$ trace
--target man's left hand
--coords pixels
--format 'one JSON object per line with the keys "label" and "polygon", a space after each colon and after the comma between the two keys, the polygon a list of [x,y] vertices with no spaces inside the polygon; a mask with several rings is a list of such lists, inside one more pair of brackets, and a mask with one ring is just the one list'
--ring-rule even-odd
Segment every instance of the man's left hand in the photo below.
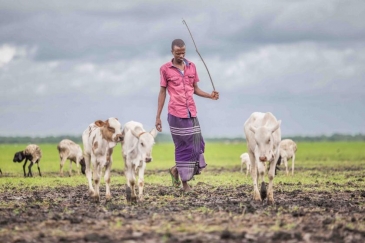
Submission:
{"label": "man's left hand", "polygon": [[219,92],[215,91],[212,91],[211,95],[211,99],[216,100],[220,99],[219,98]]}

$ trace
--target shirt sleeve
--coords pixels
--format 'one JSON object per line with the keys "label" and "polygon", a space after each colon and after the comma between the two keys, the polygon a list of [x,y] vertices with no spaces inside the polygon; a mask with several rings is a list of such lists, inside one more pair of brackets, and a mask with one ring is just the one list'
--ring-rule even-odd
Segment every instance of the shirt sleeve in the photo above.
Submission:
{"label": "shirt sleeve", "polygon": [[194,83],[199,82],[199,79],[198,72],[197,72],[195,64],[194,63],[195,77]]}
{"label": "shirt sleeve", "polygon": [[160,70],[160,86],[163,87],[167,87],[166,73],[164,69],[161,67]]}

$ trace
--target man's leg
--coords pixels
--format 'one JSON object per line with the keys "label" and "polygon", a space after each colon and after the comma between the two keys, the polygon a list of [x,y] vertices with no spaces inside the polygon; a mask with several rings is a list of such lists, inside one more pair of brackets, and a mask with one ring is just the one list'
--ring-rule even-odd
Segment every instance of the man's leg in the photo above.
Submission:
{"label": "man's leg", "polygon": [[188,185],[187,181],[182,181],[183,189],[185,192],[190,191],[192,191],[192,188]]}

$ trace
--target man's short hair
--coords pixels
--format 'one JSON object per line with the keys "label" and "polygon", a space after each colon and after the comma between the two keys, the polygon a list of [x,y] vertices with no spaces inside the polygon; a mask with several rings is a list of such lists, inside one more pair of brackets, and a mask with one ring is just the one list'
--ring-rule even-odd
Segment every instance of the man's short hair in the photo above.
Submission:
{"label": "man's short hair", "polygon": [[183,40],[181,39],[175,39],[174,41],[173,39],[171,46],[171,50],[173,50],[174,46],[176,46],[180,47],[180,48],[185,46],[185,44]]}

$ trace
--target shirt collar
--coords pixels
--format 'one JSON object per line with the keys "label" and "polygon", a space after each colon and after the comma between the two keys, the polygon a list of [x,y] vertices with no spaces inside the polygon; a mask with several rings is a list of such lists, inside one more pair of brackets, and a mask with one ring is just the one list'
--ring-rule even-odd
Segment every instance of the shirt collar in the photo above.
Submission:
{"label": "shirt collar", "polygon": [[[191,63],[191,62],[184,58],[185,59],[183,59],[186,66],[189,67]],[[171,59],[170,66],[168,67],[174,67],[173,62],[172,63],[173,59]]]}

